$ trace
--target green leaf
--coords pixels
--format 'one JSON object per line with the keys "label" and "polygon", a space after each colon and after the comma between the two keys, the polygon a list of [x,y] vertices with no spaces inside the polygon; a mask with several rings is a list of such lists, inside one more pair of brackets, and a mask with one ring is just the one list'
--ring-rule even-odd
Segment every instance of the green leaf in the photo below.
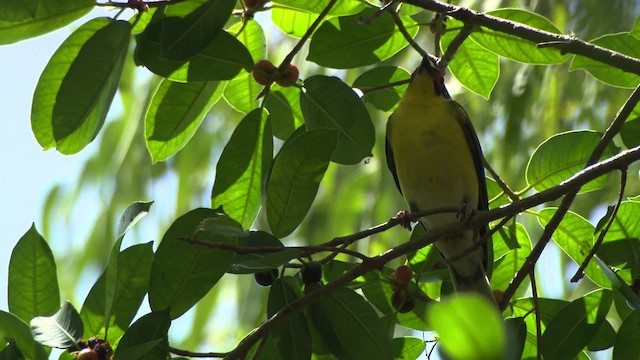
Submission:
{"label": "green leaf", "polygon": [[160,39],[162,28],[162,23],[154,20],[137,38],[137,45],[135,55],[137,61],[156,74],[177,82],[213,81],[230,80],[239,74],[242,69],[249,71],[253,68],[253,60],[247,48],[232,35],[225,31],[221,31],[206,48],[186,60],[172,60],[162,57],[160,43]]}
{"label": "green leaf", "polygon": [[[389,112],[393,110],[397,105],[402,95],[408,86],[408,82],[411,75],[407,70],[398,67],[388,66],[380,66],[365,72],[354,81],[352,87],[361,90],[364,94],[362,99],[365,103],[369,103],[380,110]],[[384,86],[401,81],[406,81],[405,84],[389,87]]]}
{"label": "green leaf", "polygon": [[527,335],[527,328],[525,320],[519,316],[514,318],[509,318],[505,319],[505,325],[507,337],[507,347],[505,360],[517,360],[521,359]]}
{"label": "green leaf", "polygon": [[[640,277],[640,255],[637,251],[640,237],[640,228],[638,225],[640,222],[640,203],[635,201],[624,201],[620,205],[614,221],[605,236],[602,244],[598,250],[597,254],[602,260],[611,266],[618,266],[626,270],[624,271],[618,271],[618,275],[622,277],[629,282],[633,279]],[[631,276],[627,275],[627,269],[631,270]]]}
{"label": "green leaf", "polygon": [[[310,43],[308,60],[322,66],[341,69],[353,68],[375,64],[392,56],[405,48],[408,44],[403,35],[399,32],[391,15],[387,13],[377,13],[378,10],[370,9],[357,15],[341,17],[325,21],[316,31]],[[402,20],[411,37],[415,37],[419,29],[419,25],[409,17],[403,17]],[[375,14],[379,15],[373,22],[363,22],[362,19]]]}
{"label": "green leaf", "polygon": [[616,332],[609,321],[605,320],[602,323],[597,332],[591,340],[587,346],[589,351],[599,351],[608,349],[614,346]]}
{"label": "green leaf", "polygon": [[16,316],[26,322],[37,316],[50,315],[56,312],[60,305],[60,299],[56,263],[50,248],[44,238],[38,232],[34,223],[29,230],[22,236],[13,249],[9,263],[8,276],[8,302],[9,310]]}
{"label": "green leaf", "polygon": [[118,257],[118,266],[114,288],[116,292],[111,297],[110,316],[109,320],[105,321],[105,313],[107,298],[106,289],[107,269],[102,273],[89,292],[80,311],[80,316],[85,327],[84,337],[98,336],[106,339],[105,322],[109,327],[108,335],[111,340],[118,339],[126,330],[137,313],[149,286],[149,281],[153,256],[153,243],[149,243],[135,245],[123,250]]}
{"label": "green leaf", "polygon": [[278,7],[271,9],[271,19],[274,25],[287,35],[299,39],[304,35],[315,20],[318,15],[310,12],[288,8],[282,8]]}
{"label": "green leaf", "polygon": [[205,49],[221,31],[230,17],[236,2],[232,0],[194,0],[177,3],[167,7],[162,22],[162,30],[160,38],[161,52],[162,56],[170,60],[185,60]]}
{"label": "green leaf", "polygon": [[244,229],[249,228],[254,221],[262,204],[262,187],[273,156],[273,141],[266,113],[260,109],[255,109],[247,115],[237,126],[222,153],[216,167],[216,175],[211,196],[212,209],[223,206],[226,214],[240,223]]}
{"label": "green leaf", "polygon": [[432,305],[428,311],[428,317],[439,337],[441,346],[446,353],[456,359],[465,359],[469,360],[476,359],[499,359],[505,354],[506,346],[506,336],[505,327],[495,305],[490,303],[484,298],[476,294],[460,294],[453,297],[446,298],[440,302]]}
{"label": "green leaf", "polygon": [[78,342],[82,339],[83,329],[83,325],[80,316],[72,305],[67,300],[61,309],[52,316],[48,317],[39,316],[32,319],[30,323],[31,333],[35,341],[43,345],[63,349],[78,349]]}
{"label": "green leaf", "polygon": [[117,233],[118,237],[122,237],[145,216],[147,215],[153,202],[154,201],[149,201],[145,202],[141,201],[136,201],[127,207],[121,216],[119,221]]}
{"label": "green leaf", "polygon": [[[580,131],[571,131],[554,135],[541,144],[533,153],[527,165],[526,176],[528,184],[538,191],[543,191],[559,184],[568,179],[584,168],[595,147],[603,134],[593,131],[582,130]],[[605,185],[608,179],[608,174],[585,184],[580,191],[582,193],[599,189]],[[616,154],[619,150],[612,144],[606,148],[601,158],[607,158]]]}
{"label": "green leaf", "polygon": [[[585,70],[597,79],[609,85],[626,88],[635,88],[640,82],[640,76],[622,70],[592,59],[576,55],[571,63],[570,70],[581,69]],[[629,33],[619,33],[617,34],[608,34],[592,40],[590,43],[622,53],[631,57],[640,58],[640,40]]]}
{"label": "green leaf", "polygon": [[[267,46],[265,34],[260,24],[256,21],[249,21],[244,24],[238,22],[229,28],[229,32],[235,35],[238,40],[246,47],[254,61],[256,62],[267,57]],[[242,28],[242,32],[238,33]]]}
{"label": "green leaf", "polygon": [[240,75],[227,83],[223,93],[224,97],[231,106],[232,107],[239,112],[247,114],[253,110],[259,107],[259,102],[257,98],[262,90],[262,86],[258,84],[250,74],[240,74]]}
{"label": "green leaf", "polygon": [[[469,90],[489,100],[490,95],[496,84],[500,73],[500,65],[498,56],[469,39],[461,44],[457,51],[455,56],[448,66],[451,72],[462,85]],[[441,38],[440,45],[445,51],[460,31],[447,31]],[[452,29],[461,28],[465,25],[460,21],[451,19],[447,23],[447,27]]]}
{"label": "green leaf", "polygon": [[231,264],[227,270],[228,273],[241,274],[251,274],[270,270],[279,267],[293,259],[297,258],[301,256],[301,250],[297,249],[286,249],[280,241],[272,235],[263,231],[248,231],[247,236],[238,238],[238,246],[247,247],[281,247],[283,251],[279,251],[260,253],[236,254]]}
{"label": "green leaf", "polygon": [[300,105],[300,94],[298,89],[294,87],[285,88],[281,88],[276,90],[272,89],[267,95],[265,101],[265,106],[269,113],[270,122],[273,129],[273,135],[280,139],[285,140],[298,128],[304,123],[304,119]]}
{"label": "green leaf", "polygon": [[340,80],[334,77],[320,76],[313,76],[305,80],[300,97],[301,108],[304,115],[307,129],[325,128],[330,129],[340,129],[338,143],[331,161],[347,165],[357,164],[365,158],[372,156],[371,152],[375,141],[375,130],[370,116],[363,103],[351,88]]}
{"label": "green leaf", "polygon": [[[279,0],[272,2],[275,4],[280,4],[287,8],[292,8],[310,12],[317,14],[321,13],[326,7],[330,0]],[[331,8],[328,14],[335,16],[351,15],[359,13],[366,7],[365,3],[359,0],[340,0]]]}
{"label": "green leaf", "polygon": [[[579,267],[593,246],[594,240],[593,236],[594,228],[587,220],[578,214],[570,211],[569,210],[552,236],[554,241]],[[602,287],[608,287],[609,283],[596,263],[591,261],[585,270],[585,275],[595,283]],[[555,213],[558,208],[546,208],[537,213],[538,220],[543,228],[547,225]]]}
{"label": "green leaf", "polygon": [[425,350],[426,346],[425,341],[419,338],[413,337],[402,337],[398,338],[394,338],[392,341],[393,353],[393,360],[411,360],[418,359]]}
{"label": "green leaf", "polygon": [[108,18],[96,18],[84,24],[66,39],[49,61],[42,74],[35,89],[31,114],[32,129],[40,145],[45,149],[56,147],[62,154],[73,154],[81,150],[96,137],[104,122],[109,108],[117,89],[130,39],[131,26],[128,22],[112,20]]}
{"label": "green leaf", "polygon": [[613,351],[613,360],[618,360],[635,359],[640,358],[640,349],[637,345],[640,341],[640,314],[637,312],[631,312],[624,320],[618,330]]}
{"label": "green leaf", "polygon": [[[597,256],[594,256],[594,260],[598,263],[604,274],[610,281],[613,289],[620,291],[626,301],[626,305],[634,310],[640,314],[640,299],[633,289],[632,289],[626,284],[624,280],[619,277],[608,265]],[[624,311],[618,308],[618,313],[622,313]]]}
{"label": "green leaf", "polygon": [[598,331],[601,324],[605,319],[607,313],[611,305],[612,300],[611,291],[602,289],[590,293],[583,297],[575,300],[568,305],[561,309],[548,325],[543,335],[542,342],[542,351],[544,358],[549,360],[556,359],[568,359],[578,355],[583,348],[588,344]]}
{"label": "green leaf", "polygon": [[632,114],[627,120],[624,124],[620,132],[620,136],[624,144],[628,148],[632,148],[640,145],[640,116],[637,114]]}
{"label": "green leaf", "polygon": [[171,322],[169,311],[155,311],[143,316],[131,325],[120,341],[116,350],[114,357],[118,359],[145,359],[149,360],[156,359],[166,359],[169,354],[168,349],[168,332]]}
{"label": "green leaf", "polygon": [[[285,359],[311,359],[311,339],[307,325],[307,321],[302,313],[298,313],[290,316],[273,330],[270,334],[274,338],[276,346],[281,357]],[[293,277],[287,276],[287,277],[276,279],[270,288],[267,307],[267,316],[272,317],[280,310],[300,297],[299,292],[299,286]]]}
{"label": "green leaf", "polygon": [[91,0],[61,0],[53,2],[37,0],[26,0],[22,1],[3,1],[0,13],[0,45],[10,44],[15,42],[45,34],[54,30],[65,26],[87,14],[94,7],[95,2]]}
{"label": "green leaf", "polygon": [[266,190],[266,214],[269,225],[274,235],[280,238],[289,235],[300,223],[304,218],[309,210],[318,190],[321,181],[336,147],[338,132],[326,129],[315,129],[307,131],[285,143],[274,162]]}
{"label": "green leaf", "polygon": [[[164,235],[153,259],[149,289],[149,302],[153,311],[157,311],[170,308],[171,318],[175,319],[195,305],[218,281],[222,277],[233,258],[233,253],[198,245],[192,245],[181,239],[185,237],[193,237],[200,240],[233,244],[237,243],[236,238],[220,236],[196,231],[201,222],[206,219],[229,219],[225,215],[212,209],[198,208],[187,213],[176,219]],[[238,223],[237,228],[242,231]]]}
{"label": "green leaf", "polygon": [[[491,289],[505,289],[525,262],[531,251],[531,241],[525,228],[521,223],[516,223],[514,227],[503,227],[493,235],[494,255],[497,258],[494,263],[491,279]],[[506,247],[513,242],[513,248]],[[523,287],[522,292],[528,290]]]}
{"label": "green leaf", "polygon": [[[328,349],[337,357],[341,359],[387,360],[392,358],[392,351],[391,338],[387,332],[387,325],[378,316],[373,307],[359,295],[349,288],[340,288],[328,297],[312,304],[309,308],[312,322]],[[309,286],[307,286],[307,295],[309,292]]]}
{"label": "green leaf", "polygon": [[[538,48],[536,43],[521,38],[516,36],[481,27],[479,31],[474,31],[470,36],[471,39],[489,51],[512,60],[524,63],[535,64],[557,64],[562,63],[568,59],[568,55],[562,55],[560,50],[552,48]],[[560,30],[546,18],[538,14],[519,9],[500,9],[487,12],[486,14],[519,23],[531,26],[540,30],[547,31],[552,33],[561,34]]]}
{"label": "green leaf", "polygon": [[[12,343],[26,359],[41,360],[45,360],[49,358],[43,346],[35,341],[30,332],[28,325],[22,321],[16,316],[10,313],[0,310],[0,343]],[[16,358],[15,357],[7,358],[7,360]]]}
{"label": "green leaf", "polygon": [[174,82],[164,79],[154,95],[145,118],[145,136],[148,148],[154,162],[163,161],[174,155],[184,147],[193,136],[203,121],[205,116],[214,104],[220,99],[221,89],[219,82],[203,82],[181,83]]}

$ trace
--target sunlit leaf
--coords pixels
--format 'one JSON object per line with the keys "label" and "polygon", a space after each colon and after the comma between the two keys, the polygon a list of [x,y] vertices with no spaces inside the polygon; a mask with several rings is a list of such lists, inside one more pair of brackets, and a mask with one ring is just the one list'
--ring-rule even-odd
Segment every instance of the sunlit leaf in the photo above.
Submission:
{"label": "sunlit leaf", "polygon": [[[398,67],[386,66],[380,66],[365,72],[356,79],[353,84],[353,88],[357,88],[364,93],[363,100],[368,103],[383,111],[391,111],[398,103],[402,95],[407,88],[410,77],[410,73],[404,69]],[[392,84],[404,81],[405,83],[401,85],[389,86]]]}
{"label": "sunlit leaf", "polygon": [[393,351],[394,355],[393,360],[411,360],[418,359],[421,354],[423,353],[426,347],[425,341],[419,338],[413,337],[403,337],[399,338],[394,338],[392,341]]}
{"label": "sunlit leaf", "polygon": [[61,309],[55,314],[49,317],[36,317],[31,320],[30,327],[34,340],[46,346],[64,349],[72,348],[73,349],[78,349],[78,342],[82,339],[83,329],[83,325],[80,316],[72,305],[67,300]]}
{"label": "sunlit leaf", "polygon": [[[16,316],[10,313],[0,310],[0,339],[3,344],[14,344],[9,346],[16,347],[20,355],[28,359],[41,360],[45,360],[49,358],[43,346],[34,340],[27,324],[22,321]],[[8,357],[7,360],[19,358],[19,357]],[[0,354],[4,354],[5,347],[3,351]],[[16,355],[14,354],[10,354],[7,352],[8,355]]]}
{"label": "sunlit leaf", "polygon": [[282,8],[278,7],[271,10],[271,17],[273,24],[279,28],[285,34],[295,38],[301,38],[307,31],[318,15],[316,14],[305,11],[287,8]]}
{"label": "sunlit leaf", "polygon": [[[284,7],[298,9],[311,12],[317,14],[321,13],[326,7],[330,0],[278,0],[273,3],[284,5]],[[336,2],[329,12],[330,15],[339,16],[358,14],[366,6],[364,2],[357,0],[341,0]]]}

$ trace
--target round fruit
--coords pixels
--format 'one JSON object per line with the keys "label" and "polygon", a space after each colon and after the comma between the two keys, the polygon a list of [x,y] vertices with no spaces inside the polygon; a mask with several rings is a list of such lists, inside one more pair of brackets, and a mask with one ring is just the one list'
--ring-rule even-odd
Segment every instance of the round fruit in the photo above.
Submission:
{"label": "round fruit", "polygon": [[257,284],[267,287],[267,286],[271,286],[278,276],[278,270],[275,268],[269,271],[268,271],[256,273],[254,274],[254,278]]}
{"label": "round fruit", "polygon": [[409,266],[405,265],[399,265],[395,270],[393,274],[393,277],[395,281],[401,285],[406,287],[412,279],[413,275],[412,269]]}
{"label": "round fruit", "polygon": [[404,291],[400,290],[402,291],[397,291],[393,293],[391,301],[392,301],[392,306],[400,313],[405,313],[409,312],[413,310],[416,304],[415,299],[410,295]]}
{"label": "round fruit", "polygon": [[76,360],[99,360],[99,358],[97,352],[90,348],[86,348],[81,350],[81,351],[77,353]]}
{"label": "round fruit", "polygon": [[302,279],[305,284],[311,284],[319,282],[322,278],[322,267],[320,263],[315,261],[314,261],[303,264],[300,274]]}
{"label": "round fruit", "polygon": [[277,84],[283,87],[289,87],[296,83],[299,77],[299,71],[297,67],[293,64],[288,64],[286,69],[281,72],[280,77],[276,80]]}
{"label": "round fruit", "polygon": [[253,76],[256,81],[257,82],[262,85],[267,85],[272,82],[273,78],[277,71],[275,65],[268,60],[259,60],[254,66],[253,72]]}

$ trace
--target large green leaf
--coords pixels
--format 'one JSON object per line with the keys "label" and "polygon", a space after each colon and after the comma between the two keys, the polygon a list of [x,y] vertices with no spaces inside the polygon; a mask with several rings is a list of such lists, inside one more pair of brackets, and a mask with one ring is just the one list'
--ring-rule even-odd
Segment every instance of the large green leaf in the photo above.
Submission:
{"label": "large green leaf", "polygon": [[[135,245],[123,250],[118,257],[118,267],[115,287],[116,292],[110,296],[110,317],[107,323],[109,327],[108,333],[110,341],[117,339],[126,331],[138,310],[148,289],[153,253],[152,242]],[[84,334],[85,338],[93,336],[105,337],[105,313],[107,297],[106,290],[106,283],[107,271],[105,270],[92,287],[83,304],[80,314],[85,329]]]}
{"label": "large green leaf", "polygon": [[120,341],[116,350],[114,357],[118,359],[128,359],[132,360],[139,359],[151,360],[156,359],[166,359],[169,353],[168,346],[168,332],[171,322],[169,311],[155,311],[141,317],[129,328]]}
{"label": "large green leaf", "polygon": [[[584,69],[597,79],[609,85],[626,88],[635,88],[640,82],[640,76],[636,74],[630,73],[595,60],[585,57],[576,55],[571,63],[570,70],[580,69]],[[616,51],[635,58],[640,58],[640,39],[629,33],[618,33],[605,35],[591,41],[593,44]]]}
{"label": "large green leaf", "polygon": [[163,161],[174,155],[186,145],[196,132],[209,110],[220,98],[222,91],[219,82],[201,82],[179,83],[170,81],[166,79],[161,82],[159,87],[154,95],[146,115],[145,124],[145,136],[148,148],[154,162]]}
{"label": "large green leaf", "polygon": [[[573,212],[569,211],[553,234],[553,240],[579,267],[593,246],[594,240],[593,236],[594,228],[592,224],[580,215]],[[609,282],[595,262],[591,261],[585,270],[585,274],[595,283],[600,286],[605,288],[609,287]],[[556,212],[557,208],[546,208],[538,212],[538,220],[543,227],[546,226]]]}
{"label": "large green leaf", "polygon": [[[568,55],[561,54],[560,50],[551,48],[538,48],[536,43],[516,36],[485,28],[481,28],[472,33],[470,38],[489,51],[512,60],[524,63],[537,64],[556,64],[564,62],[568,59]],[[538,14],[519,9],[500,9],[487,12],[487,14],[515,22],[527,25],[542,30],[557,34],[561,34],[560,30],[546,18]]]}
{"label": "large green leaf", "polygon": [[[526,176],[528,184],[538,191],[542,191],[553,187],[563,182],[584,168],[595,147],[603,135],[597,132],[583,130],[581,131],[572,131],[554,135],[541,144],[533,153],[527,165]],[[604,175],[586,184],[580,189],[581,193],[596,190],[603,187],[607,183],[608,175]],[[619,150],[613,145],[609,145],[605,150],[601,158],[607,158],[616,154]]]}
{"label": "large green leaf", "polygon": [[418,359],[423,352],[425,351],[426,345],[425,341],[419,338],[415,337],[402,337],[398,338],[394,338],[392,342],[393,348],[393,360],[411,360]]}
{"label": "large green leaf", "polygon": [[[471,39],[467,39],[460,46],[448,66],[452,73],[464,87],[473,92],[488,99],[498,80],[500,71],[499,57],[490,51],[484,48]],[[447,31],[441,38],[441,46],[445,51],[460,31]],[[450,19],[447,23],[447,27],[451,29],[461,28],[465,25],[461,21]]]}
{"label": "large green leaf", "polygon": [[8,44],[41,35],[65,26],[88,13],[94,7],[95,2],[91,0],[61,0],[57,1],[35,0],[24,0],[20,1],[4,1],[0,3],[0,45]]}
{"label": "large green leaf", "polygon": [[640,348],[638,345],[640,342],[640,314],[636,312],[632,312],[623,321],[618,331],[615,341],[613,352],[613,360],[618,360],[635,359],[640,358]]}
{"label": "large green leaf", "polygon": [[588,294],[585,296],[575,300],[561,309],[548,325],[543,335],[542,342],[542,352],[545,359],[568,359],[578,355],[583,348],[588,344],[598,331],[610,308],[612,300],[611,291],[601,289]]}
{"label": "large green leaf", "polygon": [[[276,346],[281,357],[287,359],[311,359],[311,339],[307,325],[307,321],[302,313],[298,313],[289,317],[272,331],[270,335],[274,338]],[[298,284],[293,277],[287,276],[287,277],[276,279],[270,288],[267,307],[267,316],[271,317],[280,310],[301,296]]]}
{"label": "large green leaf", "polygon": [[67,300],[62,307],[54,315],[47,317],[40,316],[32,319],[30,323],[30,329],[34,340],[46,346],[64,349],[79,349],[78,342],[82,339],[83,331],[83,324],[79,314]]}
{"label": "large green leaf", "polygon": [[[157,311],[170,309],[172,320],[183,314],[199,301],[218,281],[222,277],[233,258],[233,253],[218,249],[212,249],[205,246],[189,244],[181,238],[190,237],[206,241],[237,244],[235,236],[222,236],[204,231],[198,231],[199,225],[206,219],[218,220],[227,222],[232,221],[226,215],[211,209],[197,208],[177,218],[164,235],[153,259],[149,289],[149,301],[152,310]],[[242,231],[240,225],[236,223],[237,230]]]}
{"label": "large green leaf", "polygon": [[[45,360],[49,358],[43,346],[35,341],[30,333],[29,326],[13,314],[0,310],[0,341],[4,344],[10,343],[15,345],[23,357],[30,360]],[[8,358],[10,359],[14,359],[19,357]]]}
{"label": "large green leaf", "polygon": [[[380,319],[372,306],[358,294],[349,288],[340,288],[328,297],[313,304],[309,307],[312,322],[327,348],[339,359],[387,360],[392,358],[391,336],[387,332],[387,327],[384,321]],[[307,293],[311,289],[307,285]]]}
{"label": "large green leaf", "polygon": [[304,120],[300,106],[300,98],[299,91],[296,87],[282,88],[272,88],[265,98],[265,106],[269,112],[269,116],[274,135],[280,139],[285,140],[298,128],[304,123]]}
{"label": "large green leaf", "polygon": [[306,11],[288,8],[282,8],[278,7],[271,10],[271,19],[274,25],[287,35],[296,38],[301,38],[313,23],[318,15]]}
{"label": "large green leaf", "polygon": [[216,167],[216,175],[211,196],[212,209],[223,206],[225,213],[240,223],[244,229],[248,229],[254,221],[262,203],[262,193],[263,185],[273,157],[273,139],[266,112],[261,109],[255,109],[247,115],[236,128],[224,149]]}
{"label": "large green leaf", "polygon": [[263,231],[248,231],[245,236],[238,238],[238,245],[245,247],[265,247],[282,248],[281,251],[258,253],[236,254],[231,264],[227,270],[228,273],[241,274],[250,274],[267,271],[270,271],[275,268],[279,267],[293,259],[301,257],[301,250],[297,249],[287,248],[276,238],[272,235]]}
{"label": "large green leaf", "polygon": [[[636,201],[624,201],[620,205],[614,221],[605,236],[602,244],[598,250],[597,254],[602,260],[611,266],[623,268],[624,270],[618,271],[618,275],[622,277],[629,282],[633,279],[640,277],[640,255],[638,251],[640,244],[640,210],[640,203]],[[608,220],[610,216],[606,216],[603,220]],[[629,269],[631,273],[629,277],[628,273]]]}
{"label": "large green leaf", "polygon": [[185,60],[205,49],[222,30],[231,15],[235,4],[235,0],[190,0],[167,6],[162,23],[162,31],[160,37],[160,41],[162,57],[172,60]]}
{"label": "large green leaf", "polygon": [[331,160],[341,164],[355,164],[372,155],[371,151],[375,142],[375,130],[370,116],[361,100],[350,87],[337,78],[317,75],[306,79],[303,86],[303,90],[300,94],[300,102],[307,129],[313,129],[322,128],[339,130],[338,144]]}
{"label": "large green leaf", "polygon": [[[306,11],[318,14],[322,12],[326,7],[330,0],[278,0],[273,2],[276,4],[280,4],[287,8],[292,8]],[[333,6],[329,12],[330,15],[336,16],[351,15],[356,14],[363,10],[366,6],[365,2],[358,0],[340,0]]]}
{"label": "large green leaf", "polygon": [[500,359],[506,352],[506,335],[504,323],[496,307],[478,294],[461,294],[454,297],[450,297],[432,305],[428,312],[428,317],[435,330],[439,335],[440,343],[444,351],[455,359],[480,360]]}
{"label": "large green leaf", "polygon": [[[493,235],[492,240],[494,248],[494,255],[496,259],[493,266],[493,271],[491,277],[491,289],[505,289],[514,277],[517,272],[523,265],[531,251],[531,241],[525,228],[521,223],[516,223],[514,227],[504,227],[499,230]],[[528,290],[526,287],[521,287],[518,294],[521,294]]]}
{"label": "large green leaf", "polygon": [[274,235],[278,237],[283,237],[288,235],[297,228],[308,212],[315,197],[322,179],[335,150],[338,136],[337,132],[329,129],[314,129],[303,133],[286,142],[274,162],[266,190],[266,214],[269,225]]}
{"label": "large green leaf", "polygon": [[13,249],[9,263],[8,278],[8,304],[10,312],[27,322],[37,316],[51,315],[60,309],[60,297],[57,276],[57,270],[54,257],[46,241],[38,232],[33,223],[31,228],[22,236]]}
{"label": "large green leaf", "polygon": [[34,93],[31,116],[32,129],[37,140],[44,149],[55,147],[63,154],[72,154],[78,152],[93,140],[102,126],[117,89],[130,39],[131,24],[124,21],[117,21],[107,18],[96,18],[84,24],[66,39],[49,61],[39,80]]}
{"label": "large green leaf", "polygon": [[[357,15],[332,19],[323,23],[315,33],[310,43],[309,53],[307,60],[312,61],[322,66],[343,69],[353,68],[375,64],[392,56],[405,48],[408,44],[403,35],[399,32],[391,15],[385,12],[380,14],[373,22],[363,22],[361,18],[374,15],[377,10],[371,9]],[[401,19],[411,36],[415,37],[419,29],[418,24],[409,17]]]}
{"label": "large green leaf", "polygon": [[[410,77],[410,73],[404,69],[398,67],[388,66],[380,66],[363,73],[353,83],[352,87],[357,88],[364,93],[363,100],[367,103],[369,103],[378,109],[387,112],[393,110],[400,100],[401,96],[407,88]],[[406,84],[389,87],[387,85],[405,80]]]}

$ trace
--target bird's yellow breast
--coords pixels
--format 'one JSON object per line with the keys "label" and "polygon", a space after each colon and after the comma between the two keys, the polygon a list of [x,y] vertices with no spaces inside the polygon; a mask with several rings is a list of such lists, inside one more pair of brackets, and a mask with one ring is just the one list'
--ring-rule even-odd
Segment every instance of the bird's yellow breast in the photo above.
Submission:
{"label": "bird's yellow breast", "polygon": [[[422,98],[415,99],[404,99],[389,120],[387,131],[388,141],[392,151],[397,175],[403,195],[412,210],[427,210],[440,207],[456,207],[465,203],[476,209],[478,201],[478,183],[476,169],[470,147],[457,117],[463,115],[452,100],[443,99],[429,103]],[[455,214],[429,217],[428,221],[432,227],[455,221]]]}

